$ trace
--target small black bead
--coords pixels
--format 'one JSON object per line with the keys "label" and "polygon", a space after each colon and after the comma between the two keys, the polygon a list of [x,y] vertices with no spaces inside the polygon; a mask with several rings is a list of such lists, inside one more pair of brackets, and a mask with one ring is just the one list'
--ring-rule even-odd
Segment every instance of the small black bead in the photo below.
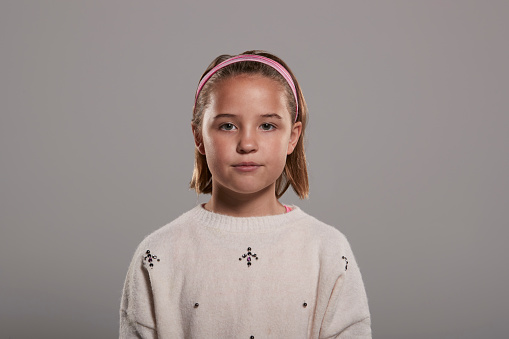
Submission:
{"label": "small black bead", "polygon": [[250,339],[254,339],[254,336],[250,336]]}
{"label": "small black bead", "polygon": [[248,262],[247,265],[250,266],[251,266],[251,262]]}
{"label": "small black bead", "polygon": [[251,252],[246,253],[249,255],[252,255]]}
{"label": "small black bead", "polygon": [[199,307],[199,303],[195,303],[194,306],[195,308]]}
{"label": "small black bead", "polygon": [[249,248],[246,250],[251,251],[251,247],[247,247]]}
{"label": "small black bead", "polygon": [[258,259],[258,257],[254,257],[256,258],[257,261]]}
{"label": "small black bead", "polygon": [[150,252],[150,250],[147,250],[146,253],[149,254]]}
{"label": "small black bead", "polygon": [[307,303],[305,301],[303,304],[303,307],[307,307]]}
{"label": "small black bead", "polygon": [[153,267],[154,266],[153,263],[149,263],[151,264],[148,266]]}
{"label": "small black bead", "polygon": [[157,259],[158,263],[160,260],[161,259]]}
{"label": "small black bead", "polygon": [[239,261],[243,260],[241,259],[243,258],[239,258]]}

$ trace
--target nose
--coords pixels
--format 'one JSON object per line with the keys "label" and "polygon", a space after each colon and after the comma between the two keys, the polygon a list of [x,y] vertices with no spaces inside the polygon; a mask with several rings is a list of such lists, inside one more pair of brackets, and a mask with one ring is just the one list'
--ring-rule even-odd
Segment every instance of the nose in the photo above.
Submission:
{"label": "nose", "polygon": [[237,152],[243,154],[245,154],[255,152],[258,148],[255,132],[246,129],[239,133],[239,137],[237,147]]}

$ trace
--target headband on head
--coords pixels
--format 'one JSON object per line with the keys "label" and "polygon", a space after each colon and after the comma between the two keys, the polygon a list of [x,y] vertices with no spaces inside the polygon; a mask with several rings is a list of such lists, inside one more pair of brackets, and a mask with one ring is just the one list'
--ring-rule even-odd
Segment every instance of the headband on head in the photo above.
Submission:
{"label": "headband on head", "polygon": [[298,103],[296,87],[290,74],[282,65],[272,59],[258,55],[243,54],[228,59],[220,63],[210,70],[201,80],[198,86],[195,98],[195,106],[199,95],[206,82],[212,77],[212,75],[222,68],[234,63],[245,61],[250,61],[259,62],[272,67],[280,74],[282,75],[289,85],[293,93],[295,99],[296,105],[296,112],[295,121],[297,121],[298,113]]}

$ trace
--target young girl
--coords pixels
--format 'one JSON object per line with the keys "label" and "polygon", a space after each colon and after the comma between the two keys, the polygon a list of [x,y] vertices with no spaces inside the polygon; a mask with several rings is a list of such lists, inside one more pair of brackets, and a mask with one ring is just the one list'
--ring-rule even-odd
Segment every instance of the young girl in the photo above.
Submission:
{"label": "young girl", "polygon": [[365,290],[359,269],[347,240],[342,233],[310,216],[296,206],[286,206],[278,201],[290,185],[302,199],[308,196],[308,182],[303,140],[307,117],[307,108],[297,80],[284,62],[272,54],[259,51],[249,51],[236,56],[221,55],[212,62],[202,77],[197,89],[191,127],[196,145],[194,172],[190,186],[199,193],[211,193],[208,203],[197,206],[144,239],[137,249],[128,271],[123,291],[120,313],[120,338],[371,338],[370,316]]}

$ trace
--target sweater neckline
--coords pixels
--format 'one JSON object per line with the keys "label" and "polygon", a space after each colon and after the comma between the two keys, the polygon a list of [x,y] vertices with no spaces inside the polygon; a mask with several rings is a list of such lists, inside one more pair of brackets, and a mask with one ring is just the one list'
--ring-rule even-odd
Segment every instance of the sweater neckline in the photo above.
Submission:
{"label": "sweater neckline", "polygon": [[195,219],[204,227],[217,229],[229,232],[243,233],[252,232],[267,232],[276,231],[294,224],[295,221],[305,216],[305,213],[298,207],[294,205],[288,205],[292,210],[286,213],[266,216],[246,217],[237,217],[220,214],[206,210],[201,203],[190,211]]}

